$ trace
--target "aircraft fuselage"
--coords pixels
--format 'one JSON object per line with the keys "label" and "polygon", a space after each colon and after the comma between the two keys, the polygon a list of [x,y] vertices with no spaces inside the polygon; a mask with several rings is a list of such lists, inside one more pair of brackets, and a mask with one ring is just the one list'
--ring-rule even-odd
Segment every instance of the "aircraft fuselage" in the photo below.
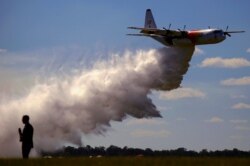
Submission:
{"label": "aircraft fuselage", "polygon": [[207,29],[203,30],[195,30],[183,32],[180,36],[177,36],[171,37],[171,35],[161,36],[154,36],[152,32],[151,35],[151,37],[161,43],[168,46],[183,46],[198,45],[211,44],[215,44],[221,42],[226,39],[226,35],[224,34],[222,30],[214,29]]}
{"label": "aircraft fuselage", "polygon": [[127,27],[130,29],[140,30],[140,34],[128,34],[126,35],[135,36],[143,36],[150,37],[167,46],[192,46],[196,45],[215,44],[224,41],[226,38],[226,36],[231,36],[231,33],[241,33],[245,31],[228,31],[227,32],[228,26],[224,32],[222,29],[213,29],[191,30],[188,31],[184,30],[174,30],[170,29],[171,24],[170,23],[169,29],[164,28],[162,29],[158,29],[154,20],[153,15],[150,9],[146,10],[145,18],[145,22],[144,27]]}

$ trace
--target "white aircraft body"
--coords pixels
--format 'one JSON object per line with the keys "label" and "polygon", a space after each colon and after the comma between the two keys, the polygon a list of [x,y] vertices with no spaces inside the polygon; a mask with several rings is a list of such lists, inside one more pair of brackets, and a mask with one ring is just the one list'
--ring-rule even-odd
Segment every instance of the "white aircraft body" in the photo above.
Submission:
{"label": "white aircraft body", "polygon": [[143,28],[137,27],[128,27],[128,29],[133,29],[140,30],[140,34],[128,34],[126,35],[137,36],[145,36],[150,37],[167,46],[181,46],[179,47],[186,46],[202,45],[207,44],[215,44],[221,42],[225,40],[227,36],[231,37],[230,33],[241,33],[245,31],[227,31],[228,27],[227,27],[225,32],[221,29],[213,29],[191,30],[189,31],[177,29],[179,30],[170,30],[170,28],[171,24],[170,24],[168,29],[164,28],[162,29],[158,29],[154,20],[152,13],[150,9],[146,10],[145,20],[145,24]]}

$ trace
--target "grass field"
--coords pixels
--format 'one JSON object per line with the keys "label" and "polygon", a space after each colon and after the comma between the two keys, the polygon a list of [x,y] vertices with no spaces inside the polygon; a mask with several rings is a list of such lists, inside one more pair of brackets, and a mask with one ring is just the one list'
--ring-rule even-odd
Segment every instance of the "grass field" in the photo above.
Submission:
{"label": "grass field", "polygon": [[46,165],[53,166],[66,166],[70,165],[75,166],[105,166],[109,165],[114,166],[150,166],[154,165],[159,166],[185,166],[183,165],[190,166],[250,166],[250,158],[235,158],[237,157],[229,158],[230,157],[224,158],[219,158],[213,157],[209,158],[205,157],[113,157],[91,158],[82,157],[80,158],[58,158],[48,159],[38,158],[26,160],[20,159],[0,159],[0,166],[42,166]]}

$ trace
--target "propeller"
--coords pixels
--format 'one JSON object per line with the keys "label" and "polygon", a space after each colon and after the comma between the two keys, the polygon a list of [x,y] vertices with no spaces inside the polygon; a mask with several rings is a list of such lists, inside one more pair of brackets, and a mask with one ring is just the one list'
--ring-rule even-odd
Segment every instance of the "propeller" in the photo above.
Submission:
{"label": "propeller", "polygon": [[167,35],[169,33],[169,29],[166,29],[164,26],[163,28],[166,32]]}
{"label": "propeller", "polygon": [[185,31],[186,27],[186,25],[184,25],[183,30],[182,30],[178,28],[178,31],[183,32]]}
{"label": "propeller", "polygon": [[226,35],[230,37],[232,36],[227,32],[224,32],[224,35]]}
{"label": "propeller", "polygon": [[225,32],[224,30],[224,35],[231,37],[230,33],[226,30],[228,30],[228,26],[227,25]]}
{"label": "propeller", "polygon": [[170,30],[171,25],[170,23],[168,28],[167,30],[164,26],[163,29],[167,31]]}
{"label": "propeller", "polygon": [[169,33],[171,25],[171,23],[170,23],[168,28],[167,30],[164,26],[163,29],[168,33]]}

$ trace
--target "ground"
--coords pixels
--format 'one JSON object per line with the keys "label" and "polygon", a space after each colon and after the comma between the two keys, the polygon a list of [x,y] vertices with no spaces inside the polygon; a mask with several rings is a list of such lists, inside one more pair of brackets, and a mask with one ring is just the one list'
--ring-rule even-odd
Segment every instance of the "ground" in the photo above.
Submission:
{"label": "ground", "polygon": [[109,165],[130,166],[151,166],[155,165],[160,166],[182,166],[186,165],[195,166],[225,166],[223,165],[230,166],[250,166],[250,158],[228,157],[199,157],[141,157],[137,157],[94,157],[90,158],[86,157],[72,158],[36,158],[27,160],[19,159],[0,159],[0,165],[3,166],[15,165],[16,166],[39,166],[43,165],[56,166],[64,166],[68,165],[75,166],[81,165],[94,166],[105,166]]}

